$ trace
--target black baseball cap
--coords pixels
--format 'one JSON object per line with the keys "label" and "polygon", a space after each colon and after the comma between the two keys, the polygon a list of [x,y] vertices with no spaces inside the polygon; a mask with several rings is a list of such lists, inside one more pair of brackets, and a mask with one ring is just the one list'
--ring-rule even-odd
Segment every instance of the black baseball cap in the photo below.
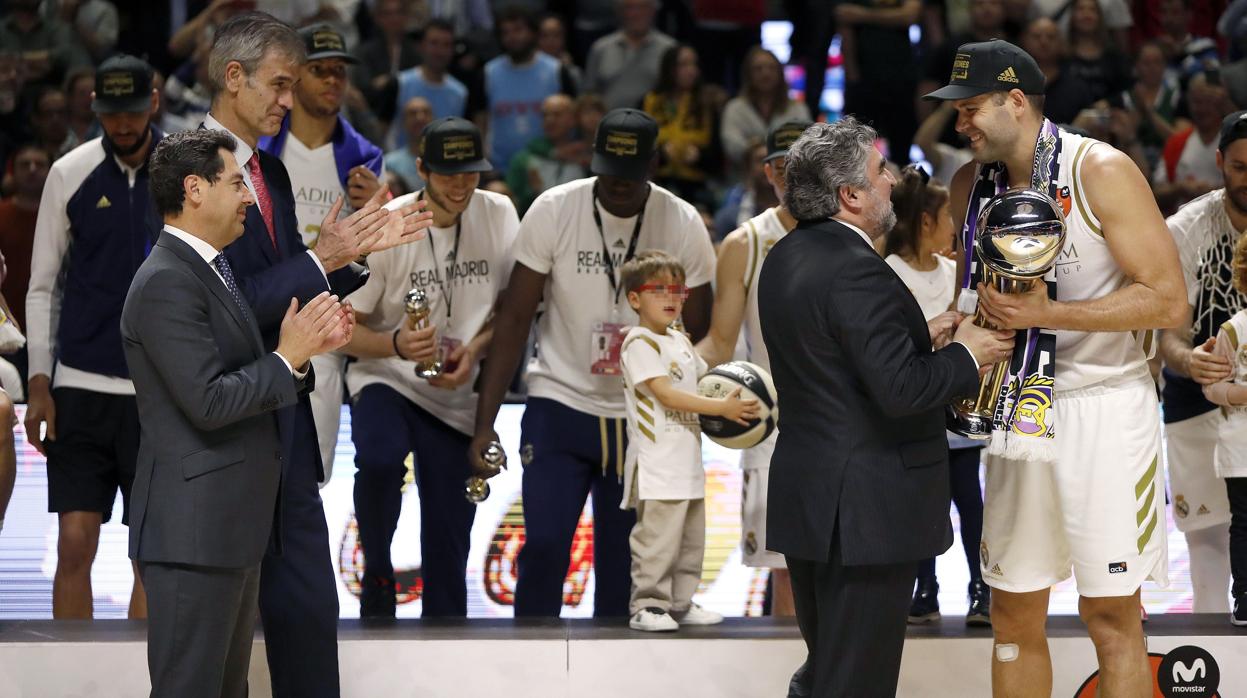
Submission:
{"label": "black baseball cap", "polygon": [[806,120],[790,120],[772,127],[768,132],[766,138],[766,154],[764,158],[764,163],[786,156],[789,148],[813,122]]}
{"label": "black baseball cap", "polygon": [[445,117],[431,122],[421,133],[419,152],[424,165],[432,172],[440,174],[454,174],[478,172],[488,172],[493,169],[490,163],[485,159],[481,133],[477,126],[465,119],[458,117]]}
{"label": "black baseball cap", "polygon": [[595,175],[605,175],[640,181],[647,179],[651,162],[653,158],[658,130],[656,121],[643,111],[629,108],[620,108],[609,111],[600,122],[595,135],[594,154],[589,168]]}
{"label": "black baseball cap", "polygon": [[106,59],[95,72],[95,94],[92,103],[92,110],[97,113],[145,112],[150,109],[153,78],[153,70],[145,61],[133,56],[122,54]]}
{"label": "black baseball cap", "polygon": [[1004,40],[994,39],[989,41],[964,44],[957,49],[952,68],[949,84],[923,96],[924,100],[961,100],[992,92],[1020,89],[1027,95],[1043,95],[1045,88],[1045,77],[1033,58],[1022,49]]}
{"label": "black baseball cap", "polygon": [[1225,117],[1221,125],[1218,149],[1224,154],[1225,149],[1235,141],[1242,139],[1247,138],[1247,110],[1232,113]]}
{"label": "black baseball cap", "polygon": [[358,63],[358,58],[347,52],[344,35],[328,23],[318,23],[298,30],[305,43],[308,61],[332,58],[338,58],[352,64]]}

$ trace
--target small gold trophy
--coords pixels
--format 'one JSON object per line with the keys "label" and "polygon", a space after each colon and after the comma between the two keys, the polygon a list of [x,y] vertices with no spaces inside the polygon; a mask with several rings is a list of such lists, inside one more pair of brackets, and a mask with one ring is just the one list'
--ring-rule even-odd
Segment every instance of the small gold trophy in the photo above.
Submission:
{"label": "small gold trophy", "polygon": [[[480,455],[482,460],[492,471],[488,477],[493,477],[506,468],[506,454],[501,444],[495,440],[485,446]],[[490,493],[490,487],[486,478],[473,475],[466,479],[465,488],[465,495],[467,499],[475,504],[486,500]]]}
{"label": "small gold trophy", "polygon": [[[405,295],[405,309],[407,316],[408,329],[417,330],[427,328],[431,311],[427,298],[427,294],[420,288],[413,288]],[[417,376],[426,380],[440,375],[442,371],[442,359],[439,348],[434,359],[418,362],[414,368]]]}

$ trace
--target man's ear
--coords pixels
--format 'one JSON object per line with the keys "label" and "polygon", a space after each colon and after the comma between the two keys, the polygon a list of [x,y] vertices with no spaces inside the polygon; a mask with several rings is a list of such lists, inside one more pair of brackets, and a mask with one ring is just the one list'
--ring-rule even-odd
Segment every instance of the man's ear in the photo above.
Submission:
{"label": "man's ear", "polygon": [[199,176],[191,174],[186,176],[183,180],[183,186],[185,202],[197,206],[202,203],[204,196],[203,187],[205,183]]}

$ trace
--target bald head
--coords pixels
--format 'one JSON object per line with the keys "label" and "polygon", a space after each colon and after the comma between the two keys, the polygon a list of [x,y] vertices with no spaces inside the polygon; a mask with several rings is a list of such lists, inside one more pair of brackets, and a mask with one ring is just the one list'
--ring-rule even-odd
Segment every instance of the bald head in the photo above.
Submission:
{"label": "bald head", "polygon": [[547,97],[542,103],[543,133],[553,143],[561,143],[571,138],[575,123],[575,103],[569,96],[562,94],[557,94]]}

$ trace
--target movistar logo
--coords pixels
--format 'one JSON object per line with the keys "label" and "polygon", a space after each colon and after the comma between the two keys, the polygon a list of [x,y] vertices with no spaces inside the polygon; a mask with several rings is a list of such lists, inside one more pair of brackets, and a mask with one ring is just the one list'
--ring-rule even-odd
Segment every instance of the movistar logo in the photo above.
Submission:
{"label": "movistar logo", "polygon": [[1019,83],[1019,80],[1012,66],[1008,67],[999,74],[996,79],[1002,82]]}
{"label": "movistar logo", "polygon": [[1207,671],[1205,662],[1203,658],[1196,658],[1189,666],[1181,661],[1175,661],[1172,671],[1173,679],[1174,683],[1190,683],[1198,679],[1202,679],[1206,677]]}

